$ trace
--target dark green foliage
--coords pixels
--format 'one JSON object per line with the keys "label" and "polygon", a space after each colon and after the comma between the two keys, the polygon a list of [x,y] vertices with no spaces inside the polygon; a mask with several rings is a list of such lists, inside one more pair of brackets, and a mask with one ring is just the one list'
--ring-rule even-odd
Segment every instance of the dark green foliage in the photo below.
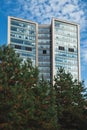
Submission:
{"label": "dark green foliage", "polygon": [[55,94],[52,87],[51,90],[48,84],[41,81],[41,82],[36,85],[32,87],[22,86],[14,86],[2,87],[1,85],[0,92],[0,113],[0,129],[5,130],[9,129],[14,130],[23,130],[27,129],[34,130],[57,130],[58,126],[57,125],[57,115],[55,101]]}
{"label": "dark green foliage", "polygon": [[[85,127],[87,126],[85,122],[86,117],[87,118],[83,112],[84,112],[84,109],[86,112],[85,106],[86,108],[86,97],[83,93],[87,91],[84,89],[84,83],[82,83],[84,82],[80,83],[79,84],[77,80],[73,80],[72,75],[69,73],[65,73],[64,69],[62,68],[61,67],[58,71],[57,76],[55,78],[55,85],[54,85],[56,92],[56,97],[57,111],[59,123],[61,125],[61,129],[66,130],[84,130],[82,129],[87,130],[83,128],[84,126],[84,125],[81,124],[85,124]],[[85,123],[82,123],[83,122]]]}
{"label": "dark green foliage", "polygon": [[[27,61],[23,63],[23,62],[18,56],[13,49],[8,47],[2,46],[0,49],[0,75],[1,73],[0,78],[0,84],[7,85],[7,86],[10,85],[14,86],[17,85],[26,85],[28,86],[32,84],[36,83],[36,82],[38,78],[38,69],[33,67],[31,62],[32,61],[28,60]],[[32,80],[27,80],[30,79]]]}
{"label": "dark green foliage", "polygon": [[52,86],[48,85],[50,84],[46,82],[42,80],[43,81],[39,81],[38,76],[38,69],[33,67],[31,61],[29,60],[25,61],[27,62],[22,62],[22,61],[15,53],[11,48],[3,46],[3,47],[0,48],[0,130],[57,130],[58,128],[57,119],[57,115],[55,99],[55,91]]}
{"label": "dark green foliage", "polygon": [[69,73],[65,73],[64,69],[60,68],[55,78],[55,83],[53,87],[50,83],[49,83],[43,80],[39,80],[38,71],[37,67],[33,67],[31,62],[29,59],[25,62],[22,61],[15,52],[10,48],[4,46],[0,48],[0,130],[86,130],[87,128],[87,122],[86,124],[87,118],[87,96],[86,89],[84,89],[84,82],[78,82],[77,80],[73,80],[73,76]]}
{"label": "dark green foliage", "polygon": [[46,82],[42,80],[41,82],[40,80],[36,88],[32,89],[34,90],[35,100],[35,109],[36,107],[35,115],[35,119],[39,122],[37,123],[41,125],[39,126],[41,126],[39,130],[56,130],[58,129],[57,118],[57,113],[56,108],[57,110],[55,100],[55,91],[54,91],[52,86],[51,86]]}

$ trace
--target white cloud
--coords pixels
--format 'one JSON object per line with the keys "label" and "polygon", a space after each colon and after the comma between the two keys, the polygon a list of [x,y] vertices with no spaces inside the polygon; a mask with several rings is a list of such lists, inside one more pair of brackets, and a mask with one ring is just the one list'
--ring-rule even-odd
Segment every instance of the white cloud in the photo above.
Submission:
{"label": "white cloud", "polygon": [[49,23],[51,18],[54,17],[56,17],[62,19],[62,18],[67,20],[71,20],[71,21],[79,23],[81,25],[81,29],[84,29],[86,25],[86,20],[85,16],[86,16],[84,9],[84,3],[80,0],[15,0],[14,2],[10,0],[4,1],[6,0],[3,0],[3,9],[1,10],[6,10],[6,5],[7,7],[7,11],[5,11],[9,14],[7,15],[11,15],[19,17],[24,18],[31,20],[33,20],[40,23]]}
{"label": "white cloud", "polygon": [[82,0],[13,0],[15,1],[7,0],[8,1],[4,0],[3,1],[1,9],[4,10],[9,14],[7,15],[11,15],[24,18],[31,20],[35,20],[36,17],[36,22],[44,23],[43,22],[43,20],[46,24],[47,22],[49,23],[51,18],[54,17],[61,18],[61,19],[63,18],[64,19],[73,21],[79,23],[81,25],[81,29],[84,29],[86,25],[86,16],[84,8],[85,5],[83,1],[82,3]]}
{"label": "white cloud", "polygon": [[62,12],[64,14],[69,13],[69,14],[76,10],[76,6],[71,4],[66,4],[63,9]]}
{"label": "white cloud", "polygon": [[[26,15],[27,20],[28,19],[31,18],[31,20],[34,20],[35,16],[37,21],[38,22],[43,23],[43,20],[46,24],[47,22],[49,23],[51,18],[54,17],[61,18],[65,19],[64,18],[68,20],[68,19],[72,21],[76,22],[80,24],[82,29],[85,28],[86,23],[85,20],[85,16],[84,11],[82,6],[85,4],[82,4],[80,0],[48,0],[50,1],[44,0],[18,0],[18,2],[20,6],[20,17],[21,15],[24,19]],[[21,10],[25,11],[23,12],[23,14]],[[23,15],[24,13],[24,17]]]}

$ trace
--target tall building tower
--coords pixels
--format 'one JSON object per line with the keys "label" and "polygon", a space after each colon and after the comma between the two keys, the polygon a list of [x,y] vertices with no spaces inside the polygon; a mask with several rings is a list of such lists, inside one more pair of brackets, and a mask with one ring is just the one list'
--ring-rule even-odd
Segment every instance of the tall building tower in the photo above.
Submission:
{"label": "tall building tower", "polygon": [[14,48],[15,52],[19,54],[23,59],[24,60],[26,60],[26,58],[30,58],[34,66],[38,66],[38,68],[40,73],[39,75],[41,79],[42,77],[46,80],[53,82],[54,78],[59,67],[63,67],[64,68],[66,72],[70,72],[73,76],[75,80],[76,79],[80,80],[80,45],[79,30],[79,26],[78,24],[67,21],[54,18],[52,19],[52,23],[47,25],[39,25],[38,23],[30,21],[12,17],[8,17],[8,44],[12,47]]}
{"label": "tall building tower", "polygon": [[37,34],[38,25],[37,23],[21,19],[12,17],[8,17],[8,44],[12,47],[14,48],[15,52],[19,54],[21,58],[22,56],[23,60],[26,60],[26,58],[30,58],[32,62],[32,64],[35,65],[33,66],[38,65],[38,45],[37,47],[38,43],[38,34],[37,36],[38,32]]}
{"label": "tall building tower", "polygon": [[66,72],[70,72],[73,75],[74,79],[78,79],[79,81],[80,77],[80,43],[79,39],[80,41],[79,34],[79,26],[78,24],[66,21],[53,18],[52,21],[52,80],[54,79],[54,75],[56,75],[56,73],[59,67],[63,67],[64,68]]}

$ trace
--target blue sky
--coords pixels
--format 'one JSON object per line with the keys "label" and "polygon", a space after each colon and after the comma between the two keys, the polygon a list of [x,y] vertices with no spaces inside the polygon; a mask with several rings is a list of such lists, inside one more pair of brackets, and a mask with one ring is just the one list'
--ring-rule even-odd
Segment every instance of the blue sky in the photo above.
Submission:
{"label": "blue sky", "polygon": [[25,19],[34,21],[40,23],[49,23],[51,22],[51,18],[54,17],[62,19],[69,20],[76,23],[80,24],[80,35],[81,59],[81,74],[82,80],[84,80],[87,87],[87,1],[85,0],[0,0],[0,45],[2,44],[6,44],[7,42],[7,20],[8,16],[13,16]]}

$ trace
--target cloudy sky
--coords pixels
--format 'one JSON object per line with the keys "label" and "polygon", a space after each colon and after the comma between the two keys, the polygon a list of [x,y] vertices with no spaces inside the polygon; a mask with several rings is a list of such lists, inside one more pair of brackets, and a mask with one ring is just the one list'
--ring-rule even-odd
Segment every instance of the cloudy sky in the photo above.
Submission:
{"label": "cloudy sky", "polygon": [[82,80],[85,80],[86,87],[87,85],[87,0],[0,0],[0,44],[6,44],[7,42],[7,17],[9,16],[13,16],[25,19],[34,21],[40,23],[49,23],[51,22],[51,18],[54,17],[62,19],[69,20],[76,23],[80,24],[80,37],[81,55],[81,70]]}

